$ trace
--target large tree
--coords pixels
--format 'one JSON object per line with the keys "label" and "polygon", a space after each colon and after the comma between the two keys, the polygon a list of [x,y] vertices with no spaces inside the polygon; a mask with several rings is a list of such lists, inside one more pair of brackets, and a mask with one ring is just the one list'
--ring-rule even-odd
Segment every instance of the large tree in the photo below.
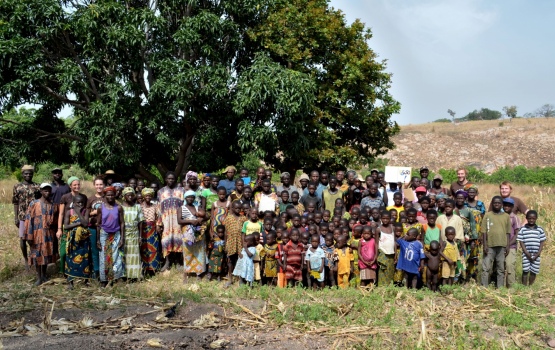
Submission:
{"label": "large tree", "polygon": [[0,113],[26,103],[37,105],[42,119],[58,125],[62,107],[71,107],[73,122],[49,136],[69,141],[87,169],[94,172],[110,168],[154,179],[153,168],[162,173],[171,170],[180,173],[191,167],[208,171],[239,162],[243,152],[255,152],[263,159],[280,168],[295,169],[307,166],[342,166],[367,160],[393,147],[389,137],[399,129],[389,118],[399,110],[399,104],[388,95],[390,76],[367,45],[370,34],[359,21],[348,27],[341,13],[328,7],[327,1],[302,1],[240,0],[229,1],[98,0],[5,0],[0,5]]}

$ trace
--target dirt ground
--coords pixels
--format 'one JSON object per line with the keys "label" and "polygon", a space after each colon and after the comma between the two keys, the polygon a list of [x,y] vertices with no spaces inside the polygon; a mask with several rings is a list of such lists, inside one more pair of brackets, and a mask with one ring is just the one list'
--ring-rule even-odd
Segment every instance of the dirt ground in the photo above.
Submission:
{"label": "dirt ground", "polygon": [[[83,331],[70,326],[66,333],[70,333],[75,330],[74,334],[50,334],[40,328],[50,309],[13,313],[0,313],[0,329],[5,330],[13,329],[17,323],[25,328],[19,336],[0,335],[0,349],[154,349],[274,349],[300,349],[308,347],[315,349],[328,349],[334,341],[321,336],[305,335],[286,326],[278,329],[255,325],[250,328],[226,318],[224,309],[217,305],[196,303],[189,301],[185,305],[178,307],[176,315],[165,322],[156,322],[161,312],[149,306],[130,306],[104,310],[90,310],[75,308],[53,310],[51,318],[53,324],[61,320],[75,325],[86,316],[91,318],[95,326]],[[218,325],[212,326],[205,324],[194,329],[195,321],[203,315],[212,315],[210,319]],[[255,303],[246,304],[250,309],[256,310],[262,306]],[[37,328],[39,332],[33,333]]]}

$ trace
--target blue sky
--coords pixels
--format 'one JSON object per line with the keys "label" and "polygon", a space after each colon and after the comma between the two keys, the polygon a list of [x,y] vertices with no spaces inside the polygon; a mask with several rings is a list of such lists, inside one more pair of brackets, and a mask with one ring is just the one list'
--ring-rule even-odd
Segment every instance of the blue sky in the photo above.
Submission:
{"label": "blue sky", "polygon": [[555,104],[555,43],[555,0],[549,0],[378,0],[331,0],[331,6],[344,12],[349,24],[358,18],[372,29],[373,37],[368,44],[383,59],[387,60],[387,71],[393,73],[392,95],[402,104],[401,113],[392,117],[400,124],[416,124],[448,117],[447,110],[452,108],[459,118],[474,110],[484,107],[501,111],[503,106],[516,105],[520,115],[534,111],[545,103]]}

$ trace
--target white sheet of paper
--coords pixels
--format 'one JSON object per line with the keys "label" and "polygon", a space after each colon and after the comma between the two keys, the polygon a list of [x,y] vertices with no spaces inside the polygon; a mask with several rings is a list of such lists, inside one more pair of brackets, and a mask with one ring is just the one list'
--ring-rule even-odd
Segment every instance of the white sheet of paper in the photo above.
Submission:
{"label": "white sheet of paper", "polygon": [[397,182],[405,183],[409,182],[411,178],[411,167],[388,166],[385,166],[385,174],[384,178],[386,182],[391,183],[399,183]]}

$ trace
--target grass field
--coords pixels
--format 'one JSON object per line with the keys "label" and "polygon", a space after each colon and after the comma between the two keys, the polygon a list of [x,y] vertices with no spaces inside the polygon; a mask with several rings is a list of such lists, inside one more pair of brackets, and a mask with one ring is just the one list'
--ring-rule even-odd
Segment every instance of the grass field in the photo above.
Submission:
{"label": "grass field", "polygon": [[[415,291],[393,287],[358,290],[327,290],[315,292],[299,288],[289,289],[233,287],[225,290],[219,282],[202,282],[183,284],[181,275],[176,269],[143,282],[131,284],[121,283],[102,291],[96,283],[88,287],[78,283],[74,291],[66,291],[63,279],[59,276],[40,288],[32,287],[34,275],[26,272],[21,260],[10,198],[13,182],[0,182],[0,276],[0,347],[16,348],[17,335],[30,335],[41,338],[49,334],[62,334],[55,339],[70,339],[76,333],[88,336],[103,334],[121,335],[127,339],[147,333],[150,338],[136,348],[158,347],[155,341],[165,348],[178,347],[176,342],[157,335],[168,329],[183,333],[193,328],[197,334],[214,334],[207,346],[213,344],[215,337],[231,348],[298,348],[303,347],[344,349],[395,348],[495,349],[546,348],[549,340],[555,337],[555,277],[552,271],[555,266],[553,236],[555,225],[555,196],[550,188],[520,187],[513,194],[541,213],[539,223],[548,231],[548,245],[542,256],[542,271],[533,287],[518,285],[512,289],[485,289],[474,284],[444,288],[440,294],[425,290]],[[162,309],[184,300],[175,319],[155,319]],[[487,203],[497,190],[495,186],[485,185],[480,188],[480,199]]]}

